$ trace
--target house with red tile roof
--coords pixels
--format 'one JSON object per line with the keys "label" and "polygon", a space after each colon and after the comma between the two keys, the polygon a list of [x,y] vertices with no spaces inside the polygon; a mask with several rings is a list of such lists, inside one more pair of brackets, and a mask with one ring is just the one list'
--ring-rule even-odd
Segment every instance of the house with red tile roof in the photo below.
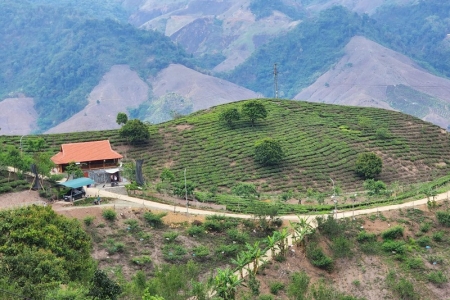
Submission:
{"label": "house with red tile roof", "polygon": [[119,160],[124,157],[112,149],[109,140],[103,140],[101,141],[97,141],[76,143],[62,144],[61,147],[61,151],[52,157],[51,160],[55,163],[56,167],[59,172],[64,172],[66,167],[72,162],[74,162],[80,166],[83,171],[99,169],[116,168],[119,164]]}

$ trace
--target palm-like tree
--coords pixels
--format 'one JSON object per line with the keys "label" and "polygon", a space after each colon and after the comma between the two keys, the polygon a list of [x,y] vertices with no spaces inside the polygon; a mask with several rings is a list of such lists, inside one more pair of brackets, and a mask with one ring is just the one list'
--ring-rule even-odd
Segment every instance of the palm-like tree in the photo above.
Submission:
{"label": "palm-like tree", "polygon": [[215,289],[219,297],[225,300],[234,300],[238,286],[241,284],[242,280],[238,278],[238,276],[234,274],[232,270],[228,268],[224,269],[217,269],[217,274],[214,279],[214,283]]}
{"label": "palm-like tree", "polygon": [[262,256],[262,252],[260,246],[260,242],[258,241],[253,244],[253,245],[246,243],[247,252],[253,263],[253,274],[256,274],[258,270],[259,266],[259,263]]}
{"label": "palm-like tree", "polygon": [[251,262],[252,259],[251,258],[248,252],[242,251],[236,256],[236,259],[231,259],[231,262],[236,265],[239,270],[241,279],[245,278],[244,277],[243,272],[244,267]]}
{"label": "palm-like tree", "polygon": [[274,257],[275,255],[275,248],[280,239],[280,234],[278,231],[274,231],[273,235],[272,236],[268,236],[266,240],[268,245],[268,249],[269,247],[271,251],[271,256]]}
{"label": "palm-like tree", "polygon": [[280,253],[282,256],[286,256],[287,252],[287,239],[289,235],[287,228],[283,228],[279,234],[279,238],[278,245],[280,249]]}
{"label": "palm-like tree", "polygon": [[305,241],[308,235],[312,234],[314,232],[314,228],[311,225],[309,221],[309,217],[303,218],[299,216],[298,215],[299,221],[296,223],[290,222],[290,224],[293,228],[295,232],[295,242],[297,247],[301,247],[300,246],[305,244]]}

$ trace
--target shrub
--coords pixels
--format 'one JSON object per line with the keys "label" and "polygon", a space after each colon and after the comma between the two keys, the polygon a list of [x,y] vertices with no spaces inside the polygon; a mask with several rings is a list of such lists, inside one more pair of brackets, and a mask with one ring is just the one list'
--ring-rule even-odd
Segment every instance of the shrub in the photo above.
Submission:
{"label": "shrub", "polygon": [[422,259],[418,257],[414,258],[409,258],[406,260],[406,264],[408,268],[413,269],[423,269],[424,267],[424,263]]}
{"label": "shrub", "polygon": [[216,249],[216,253],[227,257],[231,257],[236,255],[239,249],[238,245],[234,244],[230,244],[228,245],[221,245],[217,248]]}
{"label": "shrub", "polygon": [[227,232],[226,232],[230,240],[233,241],[243,244],[244,244],[249,241],[249,236],[247,233],[239,231],[238,229],[234,228],[227,230]]}
{"label": "shrub", "polygon": [[151,258],[149,256],[145,255],[141,256],[133,257],[131,260],[132,263],[137,265],[144,266],[142,265],[147,265],[151,263]]}
{"label": "shrub", "polygon": [[428,262],[432,264],[437,264],[442,265],[444,261],[444,260],[441,256],[435,255],[429,255],[427,258]]}
{"label": "shrub", "polygon": [[392,240],[401,237],[403,237],[404,228],[401,226],[395,226],[391,228],[390,228],[383,232],[382,233],[381,235],[384,240]]}
{"label": "shrub", "polygon": [[437,219],[440,224],[447,227],[450,227],[450,211],[437,211],[436,214]]}
{"label": "shrub", "polygon": [[220,221],[214,220],[206,220],[203,225],[204,228],[209,231],[216,232],[221,232],[225,229],[223,225]]}
{"label": "shrub", "polygon": [[417,244],[423,247],[429,246],[431,243],[431,238],[428,236],[423,236],[417,239]]}
{"label": "shrub", "polygon": [[386,252],[394,252],[400,254],[402,254],[406,252],[405,242],[401,241],[397,241],[387,240],[389,241],[385,241],[382,245],[382,249]]}
{"label": "shrub", "polygon": [[104,209],[102,213],[102,215],[106,220],[110,221],[114,221],[116,218],[117,213],[112,209]]}
{"label": "shrub", "polygon": [[424,223],[420,224],[420,231],[425,233],[429,231],[431,227],[431,224],[429,223]]}
{"label": "shrub", "polygon": [[374,255],[379,253],[380,251],[380,244],[374,241],[370,242],[361,243],[359,247],[362,252],[369,255]]}
{"label": "shrub", "polygon": [[121,242],[115,242],[113,239],[109,238],[106,242],[105,244],[108,254],[113,255],[111,254],[119,253],[123,253],[125,248],[125,244]]}
{"label": "shrub", "polygon": [[173,244],[168,244],[164,246],[162,250],[164,259],[167,261],[173,261],[182,260],[187,252],[187,250],[183,247],[179,245]]}
{"label": "shrub", "polygon": [[201,226],[197,226],[193,225],[187,229],[187,233],[188,235],[193,237],[196,236],[201,236],[205,233],[205,229]]}
{"label": "shrub", "polygon": [[400,297],[400,299],[407,299],[414,300],[419,299],[419,296],[414,289],[414,285],[408,280],[403,278],[401,278],[398,282],[394,284],[392,288]]}
{"label": "shrub", "polygon": [[323,251],[318,245],[314,243],[309,243],[306,249],[306,255],[309,260],[313,265],[317,267],[325,270],[330,271],[333,269],[333,259],[325,255]]}
{"label": "shrub", "polygon": [[197,258],[202,259],[209,255],[210,253],[210,251],[208,247],[201,245],[192,249],[193,253],[193,256]]}
{"label": "shrub", "polygon": [[351,249],[353,245],[351,240],[345,237],[340,236],[333,239],[331,247],[333,251],[335,257],[339,258],[346,257],[352,257],[353,254]]}
{"label": "shrub", "polygon": [[128,225],[127,229],[131,232],[135,232],[139,231],[139,224],[138,220],[134,219],[126,219],[124,223]]}
{"label": "shrub", "polygon": [[83,219],[85,225],[88,226],[92,225],[93,221],[96,218],[93,216],[88,216]]}
{"label": "shrub", "polygon": [[444,233],[443,231],[439,231],[434,233],[433,232],[432,239],[437,242],[442,242],[444,239]]}
{"label": "shrub", "polygon": [[449,282],[448,281],[448,279],[446,275],[441,271],[433,271],[429,273],[427,277],[430,282],[440,287],[441,286],[445,283]]}
{"label": "shrub", "polygon": [[259,300],[272,300],[274,299],[272,295],[266,294],[264,295],[260,295],[258,299]]}
{"label": "shrub", "polygon": [[279,291],[284,289],[284,287],[285,287],[283,283],[279,282],[272,282],[272,284],[271,282],[269,286],[270,288],[270,292],[275,295],[277,295]]}
{"label": "shrub", "polygon": [[376,240],[376,235],[372,233],[368,233],[365,231],[360,231],[356,239],[360,243],[375,242]]}
{"label": "shrub", "polygon": [[308,287],[310,282],[310,278],[305,271],[301,271],[303,272],[296,272],[292,275],[290,284],[288,285],[287,292],[288,296],[294,299],[302,300],[305,299],[305,296],[308,290]]}
{"label": "shrub", "polygon": [[158,228],[162,227],[164,224],[162,220],[163,217],[167,215],[166,213],[154,214],[151,212],[145,212],[143,216],[145,220],[149,225],[153,227]]}
{"label": "shrub", "polygon": [[165,232],[163,235],[163,236],[165,240],[165,242],[171,243],[174,242],[179,235],[179,233],[177,232],[172,231],[170,232]]}

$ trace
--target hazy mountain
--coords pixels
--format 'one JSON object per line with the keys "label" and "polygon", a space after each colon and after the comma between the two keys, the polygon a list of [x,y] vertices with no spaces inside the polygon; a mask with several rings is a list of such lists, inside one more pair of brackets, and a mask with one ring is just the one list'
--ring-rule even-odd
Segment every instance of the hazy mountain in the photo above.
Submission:
{"label": "hazy mountain", "polygon": [[[449,123],[445,101],[448,90],[425,89],[415,82],[427,80],[427,86],[445,86],[439,76],[450,77],[450,3],[439,1],[394,0],[390,1],[316,0],[163,0],[107,0],[99,2],[84,0],[4,0],[0,5],[0,61],[0,108],[6,107],[12,113],[5,113],[0,121],[3,134],[45,131],[57,126],[53,131],[73,130],[84,126],[90,129],[116,127],[114,115],[119,111],[128,111],[130,116],[153,122],[158,122],[216,104],[262,95],[270,97],[274,95],[273,64],[278,63],[279,96],[291,99],[299,94],[305,100],[322,101],[388,107],[410,113],[445,127]],[[373,54],[365,59],[372,71],[370,79],[385,78],[386,90],[384,94],[361,88],[361,81],[355,74],[366,74],[368,65],[352,63],[347,80],[335,72],[349,57],[362,56],[349,50],[355,42],[355,35],[374,42],[370,47]],[[386,75],[386,69],[393,74],[407,74],[416,80],[397,80],[395,76]],[[351,85],[343,95],[331,84],[335,83]],[[398,55],[385,49],[406,55],[400,60]],[[392,63],[390,70],[383,64]],[[323,83],[323,76],[331,80]]]}
{"label": "hazy mountain", "polygon": [[47,133],[56,133],[120,128],[116,120],[117,112],[133,112],[142,115],[141,118],[154,123],[170,120],[173,114],[186,114],[220,104],[257,97],[256,93],[221,79],[205,75],[181,65],[171,65],[164,69],[155,76],[146,81],[142,80],[136,72],[131,70],[128,65],[117,65],[112,67],[110,71],[104,75],[100,82],[89,95],[89,104],[82,110],[69,119],[50,129]]}
{"label": "hazy mountain", "polygon": [[333,68],[318,78],[316,82],[303,90],[293,98],[295,99],[326,103],[387,108],[402,111],[439,125],[445,128],[450,124],[448,117],[450,110],[450,101],[448,97],[450,89],[450,80],[435,76],[426,71],[409,58],[363,37],[354,37],[345,48],[345,55]]}

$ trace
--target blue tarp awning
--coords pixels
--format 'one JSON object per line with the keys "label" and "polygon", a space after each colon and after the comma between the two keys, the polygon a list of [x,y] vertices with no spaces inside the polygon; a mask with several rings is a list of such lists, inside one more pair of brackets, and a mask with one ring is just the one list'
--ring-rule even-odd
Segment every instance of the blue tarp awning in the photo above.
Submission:
{"label": "blue tarp awning", "polygon": [[95,183],[92,179],[84,177],[80,178],[79,178],[60,183],[60,185],[62,185],[71,188],[77,188],[93,184]]}

